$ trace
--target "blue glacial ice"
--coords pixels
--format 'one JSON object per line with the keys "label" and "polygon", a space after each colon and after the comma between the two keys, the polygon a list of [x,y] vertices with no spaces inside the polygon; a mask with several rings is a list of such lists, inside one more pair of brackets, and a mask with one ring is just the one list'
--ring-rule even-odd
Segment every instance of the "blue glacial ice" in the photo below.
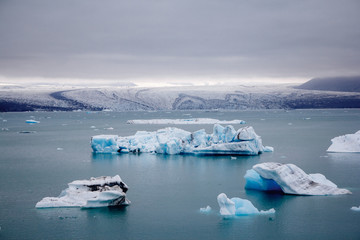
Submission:
{"label": "blue glacial ice", "polygon": [[154,132],[139,131],[133,136],[122,137],[115,135],[99,135],[91,137],[91,146],[94,153],[114,153],[145,152],[167,154],[210,154],[208,155],[219,154],[246,155],[257,155],[266,151],[273,151],[273,147],[263,147],[261,137],[257,135],[252,127],[243,127],[236,131],[233,126],[229,125],[224,127],[215,123],[212,134],[207,134],[204,129],[199,130],[192,133],[178,128],[170,127],[158,130]]}
{"label": "blue glacial ice", "polygon": [[261,210],[260,212],[249,200],[236,197],[230,199],[223,193],[222,193],[218,195],[217,199],[220,209],[220,214],[223,216],[241,216],[245,215],[264,214],[272,214],[276,212],[273,208],[265,211]]}
{"label": "blue glacial ice", "polygon": [[285,164],[269,162],[258,164],[253,166],[252,169],[247,171],[244,177],[246,180],[245,188],[263,191],[281,191],[286,194],[305,195],[329,195],[352,194],[348,189],[341,189],[335,184],[329,180],[323,175],[319,173],[313,174],[307,174],[300,168],[293,164]]}
{"label": "blue glacial ice", "polygon": [[47,208],[70,207],[92,208],[103,207],[129,205],[130,201],[126,197],[126,193],[128,189],[127,185],[122,181],[119,175],[113,177],[107,176],[92,178],[89,180],[77,180],[72,182],[68,184],[69,187],[61,192],[61,194],[57,197],[46,197],[37,203],[35,207],[38,208]]}

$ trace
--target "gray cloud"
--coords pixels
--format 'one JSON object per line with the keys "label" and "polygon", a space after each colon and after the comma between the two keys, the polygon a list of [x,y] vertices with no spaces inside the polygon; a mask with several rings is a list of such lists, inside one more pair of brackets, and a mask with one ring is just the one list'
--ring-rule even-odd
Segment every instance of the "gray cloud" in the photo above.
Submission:
{"label": "gray cloud", "polygon": [[359,66],[360,58],[360,14],[360,2],[356,0],[311,0],[298,1],[276,0],[235,1],[205,0],[143,0],[124,1],[72,0],[53,1],[45,0],[0,0],[0,75],[9,76],[38,77],[116,78],[153,77],[229,76],[236,77],[311,77],[360,74]]}

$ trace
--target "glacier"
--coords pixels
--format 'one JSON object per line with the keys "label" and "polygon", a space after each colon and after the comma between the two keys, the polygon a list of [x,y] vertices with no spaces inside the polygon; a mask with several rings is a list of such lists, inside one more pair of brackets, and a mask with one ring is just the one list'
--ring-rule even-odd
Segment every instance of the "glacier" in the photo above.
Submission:
{"label": "glacier", "polygon": [[335,184],[329,180],[323,175],[319,173],[313,174],[307,174],[300,168],[293,164],[284,164],[272,162],[267,162],[254,165],[251,169],[247,171],[244,177],[246,180],[245,188],[263,191],[280,191],[286,194],[301,195],[329,195],[352,194],[348,189],[341,189]]}
{"label": "glacier", "polygon": [[327,150],[327,152],[360,152],[360,130],[353,134],[348,134],[336,137],[331,140],[333,142]]}
{"label": "glacier", "polygon": [[271,214],[275,213],[275,209],[271,209],[264,211],[263,210],[259,211],[249,200],[236,197],[229,199],[225,193],[222,193],[217,196],[217,200],[220,208],[220,214],[223,216],[241,216],[245,215],[264,214]]}
{"label": "glacier", "polygon": [[261,137],[257,135],[251,126],[244,127],[237,130],[236,131],[232,125],[224,126],[215,123],[212,134],[207,134],[204,129],[199,130],[192,133],[175,127],[170,127],[151,132],[143,131],[139,131],[133,136],[122,137],[115,135],[99,135],[91,137],[91,146],[94,153],[117,153],[144,152],[166,154],[191,154],[214,155],[257,155],[263,152],[273,151],[273,147],[263,147]]}
{"label": "glacier", "polygon": [[139,119],[129,120],[125,123],[130,124],[174,124],[178,125],[185,124],[245,124],[247,123],[243,120],[237,120],[239,119],[231,120],[221,120],[210,118],[191,118],[187,119]]}
{"label": "glacier", "polygon": [[130,201],[126,198],[126,194],[128,187],[121,179],[119,175],[112,177],[110,176],[94,177],[89,180],[77,180],[72,182],[68,184],[68,188],[62,191],[58,197],[46,197],[37,203],[35,207],[38,208],[48,208],[73,207],[90,208],[105,207],[120,206],[129,205]]}

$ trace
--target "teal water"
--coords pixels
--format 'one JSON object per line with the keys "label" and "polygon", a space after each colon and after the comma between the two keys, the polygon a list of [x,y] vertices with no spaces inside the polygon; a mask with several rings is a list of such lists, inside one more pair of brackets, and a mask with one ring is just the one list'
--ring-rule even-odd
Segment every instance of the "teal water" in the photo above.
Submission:
{"label": "teal water", "polygon": [[[360,129],[360,110],[310,110],[280,111],[206,112],[132,112],[128,113],[100,112],[96,113],[72,112],[0,113],[0,127],[9,130],[0,132],[0,239],[360,239],[360,212],[350,211],[351,206],[360,206],[360,154],[325,153],[333,137],[354,132]],[[275,152],[252,157],[208,156],[203,157],[188,155],[171,156],[145,154],[93,155],[90,146],[90,137],[99,134],[133,135],[138,130],[154,131],[166,125],[129,125],[124,122],[129,119],[170,118],[186,118],[190,117],[210,117],[224,120],[243,119],[262,137],[264,145],[274,146]],[[339,186],[351,190],[353,195],[331,196],[291,196],[258,192],[244,189],[245,182],[243,178],[245,172],[255,164],[270,161],[296,164],[308,173],[321,173]],[[73,208],[35,209],[36,202],[47,196],[58,196],[68,183],[74,180],[106,175],[113,176],[117,173],[129,187],[128,196],[132,203],[129,207],[115,209],[83,209]],[[260,210],[275,208],[276,212],[273,216],[249,216],[226,219],[220,216],[216,196],[223,192],[230,197],[239,197],[248,199]],[[212,125],[177,125],[186,130],[193,131],[203,128],[210,134]],[[199,209],[208,205],[214,210],[208,214],[200,214]],[[24,122],[32,117],[41,123],[30,125]],[[22,131],[36,131],[32,133],[18,133]]]}

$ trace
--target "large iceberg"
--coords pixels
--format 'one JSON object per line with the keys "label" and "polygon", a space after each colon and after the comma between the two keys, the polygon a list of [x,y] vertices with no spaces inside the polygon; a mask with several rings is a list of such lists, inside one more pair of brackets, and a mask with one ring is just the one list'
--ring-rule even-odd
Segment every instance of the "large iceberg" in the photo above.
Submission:
{"label": "large iceberg", "polygon": [[243,124],[247,123],[243,120],[238,120],[238,119],[227,121],[229,120],[221,120],[209,118],[190,118],[188,119],[139,119],[129,120],[128,119],[127,124]]}
{"label": "large iceberg", "polygon": [[226,194],[222,193],[218,195],[217,199],[220,209],[220,214],[224,216],[235,216],[259,214],[268,214],[275,213],[275,211],[273,208],[265,211],[261,210],[260,212],[249,200],[236,197],[229,199]]}
{"label": "large iceberg", "polygon": [[122,137],[115,135],[99,135],[91,137],[91,146],[94,153],[112,153],[145,152],[167,154],[186,154],[190,153],[197,154],[207,154],[256,155],[263,152],[269,151],[273,151],[272,147],[263,147],[261,137],[256,134],[253,128],[249,126],[241,128],[236,131],[233,126],[229,125],[224,127],[216,123],[213,128],[213,134],[208,134],[202,129],[192,133],[178,128],[170,127],[158,130],[154,132],[139,131],[133,136]]}
{"label": "large iceberg", "polygon": [[327,179],[324,175],[318,173],[314,174],[307,174],[300,168],[293,164],[285,164],[270,162],[258,164],[253,166],[252,169],[247,171],[244,177],[246,181],[245,189],[252,189],[264,191],[280,191],[286,194],[305,195],[330,195],[351,194],[350,190],[338,188],[336,184]]}
{"label": "large iceberg", "polygon": [[360,152],[360,130],[353,134],[348,134],[336,137],[331,140],[332,142],[331,146],[326,150],[329,152]]}
{"label": "large iceberg", "polygon": [[107,207],[127,205],[131,202],[126,198],[126,194],[128,187],[121,179],[119,175],[113,176],[115,177],[105,176],[99,177],[88,180],[77,180],[72,182],[68,184],[68,188],[62,191],[59,197],[46,197],[37,203],[35,207],[38,208],[46,208],[69,207],[94,208],[97,207]]}

